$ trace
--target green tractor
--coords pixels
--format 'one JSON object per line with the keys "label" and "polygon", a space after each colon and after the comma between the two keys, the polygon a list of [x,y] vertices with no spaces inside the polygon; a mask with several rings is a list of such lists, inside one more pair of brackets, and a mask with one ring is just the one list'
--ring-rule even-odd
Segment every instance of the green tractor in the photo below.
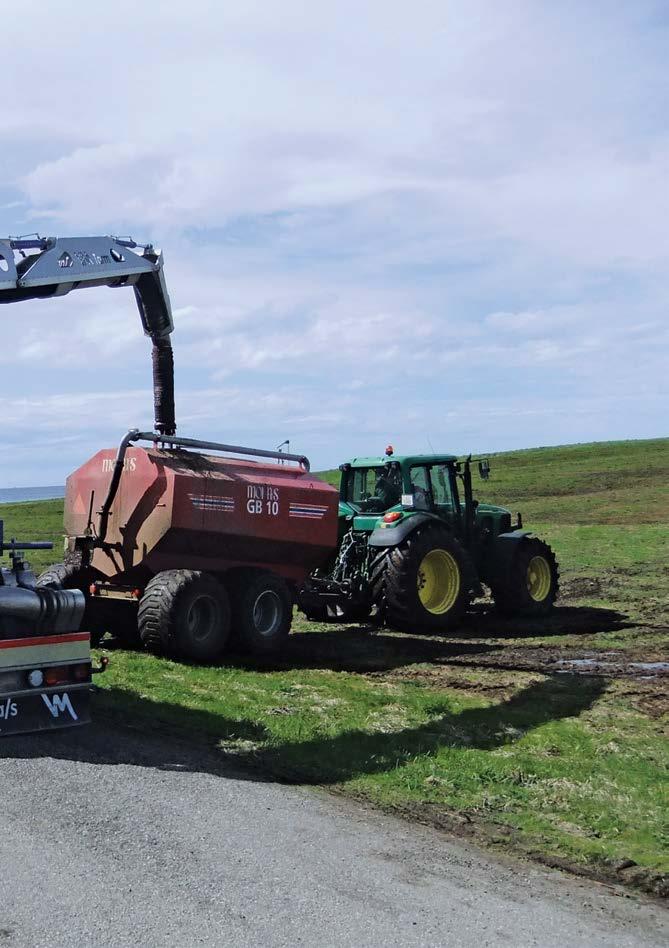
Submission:
{"label": "green tractor", "polygon": [[[363,621],[372,616],[379,622],[402,631],[439,634],[453,630],[474,597],[482,593],[482,583],[489,587],[499,612],[509,615],[546,616],[558,595],[558,565],[550,546],[523,529],[521,515],[513,525],[511,514],[506,508],[480,502],[473,497],[471,457],[461,462],[453,455],[394,456],[389,446],[384,457],[357,458],[340,466],[339,545],[328,564],[313,574],[301,590],[298,604],[307,617],[317,621]],[[491,467],[487,460],[478,460],[480,476],[486,481]]]}

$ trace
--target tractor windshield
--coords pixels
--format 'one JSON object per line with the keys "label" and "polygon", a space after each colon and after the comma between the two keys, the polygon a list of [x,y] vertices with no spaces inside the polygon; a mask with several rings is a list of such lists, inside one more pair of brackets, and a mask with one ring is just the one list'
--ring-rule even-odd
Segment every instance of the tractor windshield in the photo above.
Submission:
{"label": "tractor windshield", "polygon": [[401,475],[398,469],[385,465],[380,467],[356,468],[351,471],[348,480],[346,490],[346,500],[362,510],[380,512],[386,510],[400,502],[401,496]]}

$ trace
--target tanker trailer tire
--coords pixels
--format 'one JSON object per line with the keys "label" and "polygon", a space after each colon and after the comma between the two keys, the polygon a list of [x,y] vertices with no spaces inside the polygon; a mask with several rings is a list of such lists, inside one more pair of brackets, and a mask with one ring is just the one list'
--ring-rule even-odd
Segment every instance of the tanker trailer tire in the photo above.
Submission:
{"label": "tanker trailer tire", "polygon": [[269,573],[246,571],[240,571],[229,578],[228,583],[232,604],[232,623],[234,640],[241,650],[255,654],[275,654],[283,648],[289,635],[292,619],[292,599],[286,583],[279,577]]}
{"label": "tanker trailer tire", "polygon": [[37,580],[36,586],[46,587],[54,589],[78,589],[83,592],[86,600],[85,612],[80,626],[81,630],[90,633],[92,646],[98,646],[105,633],[114,631],[114,617],[110,616],[109,612],[96,602],[92,601],[89,592],[90,585],[96,579],[97,575],[93,569],[84,569],[75,563],[60,563],[52,566],[41,573]]}
{"label": "tanker trailer tire", "polygon": [[147,585],[139,604],[138,625],[140,639],[145,648],[154,653],[186,658],[199,662],[211,662],[218,658],[226,646],[230,629],[230,605],[226,590],[214,577],[205,572],[189,570],[166,570],[153,577]]}

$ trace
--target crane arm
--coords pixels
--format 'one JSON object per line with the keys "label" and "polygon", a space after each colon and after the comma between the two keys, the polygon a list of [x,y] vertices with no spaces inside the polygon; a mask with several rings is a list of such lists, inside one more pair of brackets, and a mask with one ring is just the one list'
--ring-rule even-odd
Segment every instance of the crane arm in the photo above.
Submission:
{"label": "crane arm", "polygon": [[172,312],[164,277],[162,253],[151,245],[140,245],[131,239],[102,236],[55,238],[36,237],[0,239],[0,303],[7,303],[64,296],[73,290],[97,286],[133,288],[144,331],[152,339],[155,422],[157,432],[173,435],[176,429],[174,403],[173,357],[169,336],[173,330]]}

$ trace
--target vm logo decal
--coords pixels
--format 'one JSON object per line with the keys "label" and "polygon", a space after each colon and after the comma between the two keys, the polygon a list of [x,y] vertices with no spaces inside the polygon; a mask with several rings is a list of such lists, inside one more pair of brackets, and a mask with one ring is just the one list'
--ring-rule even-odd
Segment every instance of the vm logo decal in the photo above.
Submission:
{"label": "vm logo decal", "polygon": [[64,714],[68,712],[71,718],[76,721],[78,717],[71,703],[69,695],[66,692],[62,697],[56,694],[52,696],[43,694],[42,698],[52,716],[57,719],[60,714]]}

